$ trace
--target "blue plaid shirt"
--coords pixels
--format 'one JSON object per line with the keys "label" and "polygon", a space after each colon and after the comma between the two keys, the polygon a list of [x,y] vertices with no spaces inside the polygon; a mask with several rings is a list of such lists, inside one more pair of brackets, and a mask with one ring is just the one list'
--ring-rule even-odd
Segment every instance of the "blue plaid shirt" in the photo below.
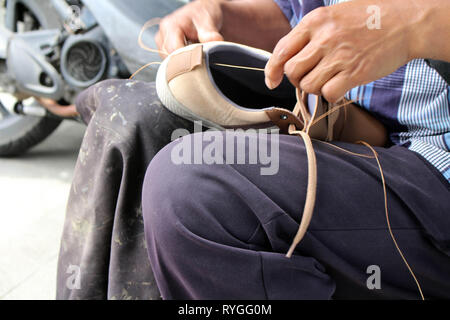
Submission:
{"label": "blue plaid shirt", "polygon": [[[393,143],[404,146],[420,154],[441,172],[449,183],[450,181],[450,88],[446,81],[440,76],[436,70],[428,66],[424,60],[418,59],[410,62],[392,74],[386,77],[363,86],[357,87],[348,92],[346,98],[357,101],[359,105],[366,109],[385,124],[390,133],[390,138]],[[309,12],[321,6],[333,5],[345,0],[274,0],[279,6],[290,22],[293,27]]]}

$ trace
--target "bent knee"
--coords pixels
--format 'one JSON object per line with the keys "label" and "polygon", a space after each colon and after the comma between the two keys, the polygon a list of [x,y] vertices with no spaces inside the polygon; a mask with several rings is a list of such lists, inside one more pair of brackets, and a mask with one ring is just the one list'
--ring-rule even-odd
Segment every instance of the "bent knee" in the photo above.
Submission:
{"label": "bent knee", "polygon": [[76,103],[77,110],[81,114],[84,121],[89,124],[91,118],[95,116],[96,120],[101,122],[105,125],[127,126],[130,125],[143,124],[154,117],[155,113],[159,111],[162,107],[156,92],[155,84],[151,82],[145,82],[130,80],[124,80],[114,79],[100,82],[93,86],[87,89],[78,96]]}
{"label": "bent knee", "polygon": [[177,208],[185,207],[190,198],[186,195],[192,194],[193,190],[192,186],[198,183],[199,177],[195,172],[192,166],[176,164],[173,160],[172,154],[175,147],[179,141],[174,141],[158,152],[148,166],[144,180],[142,197],[142,201],[144,217],[144,222],[151,221],[152,226],[155,226],[157,220],[161,217],[164,221],[170,215],[176,214],[178,212]]}
{"label": "bent knee", "polygon": [[172,151],[176,142],[173,142],[161,150],[152,160],[147,169],[143,184],[142,199],[142,205],[144,224],[148,248],[152,247],[151,239],[157,238],[160,245],[165,247],[170,246],[177,241],[177,226],[180,221],[181,211],[187,217],[191,211],[189,208],[189,202],[192,196],[192,185],[196,184],[197,178],[189,166],[182,166],[174,164],[171,158]]}
{"label": "bent knee", "polygon": [[171,232],[170,228],[174,227],[174,223],[178,223],[195,232],[200,229],[199,225],[207,219],[206,215],[217,205],[216,199],[224,194],[224,186],[217,174],[218,166],[200,165],[185,163],[180,163],[178,157],[178,148],[183,139],[178,139],[165,147],[155,156],[148,167],[144,181],[142,200],[145,227],[158,232],[163,229],[167,233]]}
{"label": "bent knee", "polygon": [[[160,243],[173,243],[182,237],[189,233],[218,242],[224,242],[231,238],[244,242],[249,238],[254,231],[258,220],[248,208],[246,201],[242,196],[243,190],[243,184],[248,183],[239,171],[231,165],[223,164],[192,164],[193,162],[179,163],[179,147],[184,139],[178,139],[167,146],[158,153],[149,165],[144,181],[142,202],[145,228],[147,235],[158,238]],[[190,135],[185,138],[193,140],[196,135]]]}

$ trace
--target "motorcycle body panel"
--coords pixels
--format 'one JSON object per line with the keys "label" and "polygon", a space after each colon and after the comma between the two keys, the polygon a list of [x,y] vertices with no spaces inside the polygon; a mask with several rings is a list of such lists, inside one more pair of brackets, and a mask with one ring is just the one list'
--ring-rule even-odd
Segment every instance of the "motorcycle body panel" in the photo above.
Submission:
{"label": "motorcycle body panel", "polygon": [[[138,37],[145,22],[154,18],[161,18],[172,12],[186,3],[186,1],[174,0],[129,0],[125,1],[121,0],[84,0],[83,2],[88,8],[104,31],[112,45],[119,54],[131,73],[132,73],[147,63],[161,60],[158,54],[148,52],[141,48],[138,43]],[[143,39],[147,46],[152,48],[156,48],[154,37],[157,30],[157,25],[145,32]],[[156,73],[155,69],[148,68],[141,73],[139,78],[146,80],[154,79]]]}
{"label": "motorcycle body panel", "polygon": [[65,90],[65,86],[63,80],[58,71],[44,58],[52,46],[57,45],[59,36],[59,30],[54,29],[50,30],[42,30],[13,35],[9,42],[7,58],[7,67],[8,73],[14,80],[17,90],[32,95],[36,95],[57,100],[63,98]]}

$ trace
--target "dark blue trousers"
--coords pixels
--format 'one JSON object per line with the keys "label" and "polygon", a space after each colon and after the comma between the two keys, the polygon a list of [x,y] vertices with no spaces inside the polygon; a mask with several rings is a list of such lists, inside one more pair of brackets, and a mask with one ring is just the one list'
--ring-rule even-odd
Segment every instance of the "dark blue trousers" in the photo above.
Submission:
{"label": "dark blue trousers", "polygon": [[[164,299],[420,299],[419,292],[414,281],[396,249],[387,229],[381,180],[376,160],[353,156],[319,142],[314,143],[318,164],[318,186],[315,212],[308,232],[291,259],[284,257],[298,229],[305,200],[307,176],[307,164],[304,145],[298,137],[280,136],[280,170],[276,175],[261,176],[260,166],[223,164],[203,165],[174,164],[172,151],[179,142],[174,142],[158,153],[148,168],[143,188],[143,210],[148,253],[158,286]],[[417,277],[426,298],[450,298],[450,194],[448,182],[418,155],[402,147],[397,146],[386,149],[377,148],[386,178],[391,225],[399,245]],[[371,154],[365,146],[337,143],[352,152]]]}

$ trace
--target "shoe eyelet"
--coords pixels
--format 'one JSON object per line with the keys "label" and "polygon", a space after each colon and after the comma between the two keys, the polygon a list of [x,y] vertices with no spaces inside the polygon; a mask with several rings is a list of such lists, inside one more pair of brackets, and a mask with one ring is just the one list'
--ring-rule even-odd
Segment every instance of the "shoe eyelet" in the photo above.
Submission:
{"label": "shoe eyelet", "polygon": [[288,118],[288,116],[286,115],[281,115],[280,118],[282,120],[287,120]]}

